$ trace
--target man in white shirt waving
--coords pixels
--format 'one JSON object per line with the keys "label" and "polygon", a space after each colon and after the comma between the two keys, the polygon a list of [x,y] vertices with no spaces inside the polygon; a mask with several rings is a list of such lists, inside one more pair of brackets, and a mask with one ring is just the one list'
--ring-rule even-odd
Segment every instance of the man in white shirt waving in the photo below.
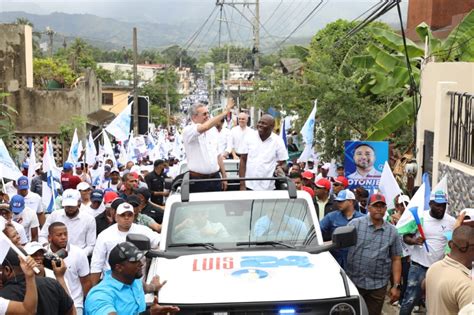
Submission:
{"label": "man in white shirt waving", "polygon": [[[257,177],[265,178],[273,177],[276,167],[284,163],[288,158],[288,152],[281,137],[272,132],[275,124],[273,117],[265,113],[260,119],[257,124],[257,131],[246,136],[241,146],[241,150],[239,176],[248,178]],[[252,190],[274,190],[274,181],[242,181],[240,187],[242,191],[246,188]]]}
{"label": "man in white shirt waving", "polygon": [[[191,107],[191,124],[185,127],[183,131],[183,142],[187,158],[190,177],[192,179],[204,179],[219,178],[219,170],[223,178],[226,178],[226,173],[224,167],[223,158],[218,151],[218,132],[215,127],[230,111],[234,105],[234,101],[228,97],[226,109],[221,114],[209,119],[209,111],[206,105],[198,103]],[[190,185],[190,192],[196,192],[218,191],[227,189],[227,182],[217,182],[206,182],[194,183]]]}

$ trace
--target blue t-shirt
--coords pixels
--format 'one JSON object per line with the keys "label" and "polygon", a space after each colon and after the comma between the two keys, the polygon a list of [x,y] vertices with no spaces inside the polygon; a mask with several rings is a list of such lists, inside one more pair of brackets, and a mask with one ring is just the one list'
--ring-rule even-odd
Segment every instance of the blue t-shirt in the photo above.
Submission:
{"label": "blue t-shirt", "polygon": [[[325,216],[320,222],[320,226],[324,241],[325,240],[330,240],[333,232],[338,227],[346,226],[353,219],[365,216],[365,215],[358,211],[354,211],[353,216],[349,219],[344,215],[342,211],[332,211]],[[331,253],[342,268],[344,268],[347,258],[348,248],[344,248],[340,249],[330,250]]]}
{"label": "blue t-shirt", "polygon": [[104,279],[97,285],[90,290],[85,301],[85,315],[101,315],[115,312],[119,315],[133,315],[145,311],[146,307],[145,300],[145,296],[143,286],[141,279],[135,279],[131,285],[128,285],[121,282],[112,277],[111,270],[105,272]]}

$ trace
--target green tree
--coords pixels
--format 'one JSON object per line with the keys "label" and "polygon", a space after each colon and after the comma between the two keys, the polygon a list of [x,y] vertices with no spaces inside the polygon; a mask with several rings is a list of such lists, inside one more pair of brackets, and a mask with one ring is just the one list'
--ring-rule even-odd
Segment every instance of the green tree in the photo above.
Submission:
{"label": "green tree", "polygon": [[225,46],[211,48],[209,55],[210,61],[217,65],[223,63],[227,63],[228,56],[231,64],[235,64],[245,68],[249,69],[253,68],[253,58],[251,49],[232,45],[223,45]]}
{"label": "green tree", "polygon": [[50,80],[54,80],[66,87],[70,87],[74,82],[77,76],[67,63],[60,59],[56,59],[46,58],[44,59],[34,58],[33,62],[34,78],[34,86],[41,88],[46,88]]}
{"label": "green tree", "polygon": [[174,45],[165,49],[161,52],[161,56],[162,56],[165,63],[171,64],[175,66],[175,67],[179,67],[181,61],[181,66],[186,67],[190,67],[194,72],[196,69],[197,60],[193,57],[188,55],[187,50],[183,50],[180,46]]}

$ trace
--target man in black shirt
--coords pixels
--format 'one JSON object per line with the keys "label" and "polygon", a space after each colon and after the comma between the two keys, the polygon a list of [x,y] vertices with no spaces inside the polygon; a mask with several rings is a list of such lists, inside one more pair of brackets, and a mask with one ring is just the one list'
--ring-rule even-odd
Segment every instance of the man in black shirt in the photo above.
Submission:
{"label": "man in black shirt", "polygon": [[162,160],[156,160],[154,163],[154,170],[145,176],[145,181],[151,193],[151,201],[158,205],[164,205],[163,198],[168,196],[170,192],[164,192],[166,174],[169,167],[166,161]]}
{"label": "man in black shirt", "polygon": [[139,188],[135,191],[138,196],[140,200],[141,204],[140,206],[143,206],[141,213],[147,215],[155,220],[157,224],[162,224],[163,219],[164,209],[156,205],[151,202],[150,201],[151,194],[149,190],[145,188]]}
{"label": "man in black shirt", "polygon": [[95,217],[96,225],[96,234],[97,236],[104,230],[116,223],[115,220],[115,216],[117,207],[121,204],[125,202],[125,200],[121,198],[117,197],[112,201],[110,205],[106,203],[106,210],[102,212],[102,213]]}
{"label": "man in black shirt", "polygon": [[[36,281],[38,297],[37,315],[62,315],[66,314],[71,315],[75,315],[76,311],[72,299],[59,283],[55,279],[37,276]],[[2,264],[3,270],[2,277],[3,287],[0,291],[0,296],[13,301],[23,301],[25,296],[26,286],[25,276],[20,266],[20,261],[17,254],[10,248]],[[66,268],[62,271],[65,272]]]}

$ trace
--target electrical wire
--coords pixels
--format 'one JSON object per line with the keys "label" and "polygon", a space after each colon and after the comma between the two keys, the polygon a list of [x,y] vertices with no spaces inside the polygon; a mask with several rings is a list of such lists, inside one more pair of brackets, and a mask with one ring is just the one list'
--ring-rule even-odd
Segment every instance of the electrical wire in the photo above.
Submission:
{"label": "electrical wire", "polygon": [[271,19],[280,7],[282,5],[283,1],[284,0],[280,0],[279,4],[277,6],[270,15],[263,23],[263,25],[267,25],[266,24],[270,19],[271,21]]}
{"label": "electrical wire", "polygon": [[[297,30],[307,21],[311,18],[321,6],[323,4],[324,0],[320,0],[320,1],[310,12],[297,26],[295,29],[280,42],[279,47],[281,47]],[[326,3],[327,5],[327,2]]]}

